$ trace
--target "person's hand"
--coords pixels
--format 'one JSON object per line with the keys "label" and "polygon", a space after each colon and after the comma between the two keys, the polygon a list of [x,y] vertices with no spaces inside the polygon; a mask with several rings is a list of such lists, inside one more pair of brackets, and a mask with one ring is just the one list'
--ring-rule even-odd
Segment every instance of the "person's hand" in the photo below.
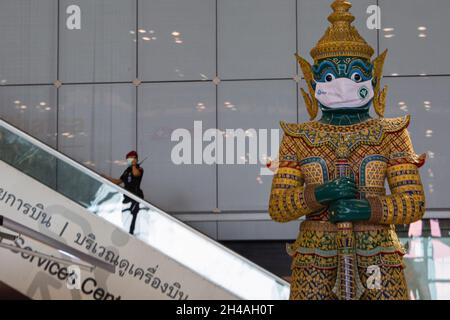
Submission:
{"label": "person's hand", "polygon": [[330,221],[334,223],[345,222],[362,221],[366,221],[370,219],[371,215],[371,208],[369,203],[367,200],[351,199],[342,199],[333,202],[329,205]]}
{"label": "person's hand", "polygon": [[354,199],[356,196],[357,190],[355,182],[350,178],[346,177],[342,177],[336,179],[332,181],[316,187],[314,192],[315,194],[316,200],[320,203],[325,205],[333,201],[341,199]]}

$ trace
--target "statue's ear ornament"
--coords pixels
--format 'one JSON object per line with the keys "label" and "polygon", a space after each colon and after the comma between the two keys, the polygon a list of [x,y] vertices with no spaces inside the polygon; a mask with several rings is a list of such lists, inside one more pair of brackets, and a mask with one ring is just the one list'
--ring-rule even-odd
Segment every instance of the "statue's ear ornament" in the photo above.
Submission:
{"label": "statue's ear ornament", "polygon": [[374,93],[373,105],[376,112],[379,117],[384,117],[388,87],[386,85],[380,92],[380,85],[383,71],[383,67],[388,50],[387,49],[373,61],[373,76],[375,80]]}
{"label": "statue's ear ornament", "polygon": [[312,70],[312,66],[303,58],[296,53],[295,55],[304,75],[305,80],[308,86],[309,94],[302,88],[301,89],[302,94],[306,105],[307,111],[310,117],[310,120],[314,120],[318,113],[318,102],[315,96],[315,91],[312,85],[314,79]]}

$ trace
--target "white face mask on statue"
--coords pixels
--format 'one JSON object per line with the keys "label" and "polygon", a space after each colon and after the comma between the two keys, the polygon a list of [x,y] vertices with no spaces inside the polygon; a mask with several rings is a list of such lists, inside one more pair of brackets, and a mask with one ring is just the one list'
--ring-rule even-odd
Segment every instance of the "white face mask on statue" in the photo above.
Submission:
{"label": "white face mask on statue", "polygon": [[347,78],[340,78],[327,82],[316,82],[315,98],[324,106],[332,109],[343,108],[355,108],[363,106],[370,102],[374,95],[372,80],[365,81],[359,83]]}

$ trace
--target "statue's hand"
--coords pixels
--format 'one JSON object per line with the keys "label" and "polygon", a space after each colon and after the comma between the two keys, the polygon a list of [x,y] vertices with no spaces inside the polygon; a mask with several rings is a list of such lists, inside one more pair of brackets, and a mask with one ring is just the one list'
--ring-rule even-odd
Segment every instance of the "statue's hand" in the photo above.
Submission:
{"label": "statue's hand", "polygon": [[324,205],[336,200],[343,199],[353,199],[356,197],[357,189],[354,181],[347,177],[342,177],[316,187],[314,192],[316,198],[318,202]]}
{"label": "statue's hand", "polygon": [[342,222],[365,221],[369,220],[371,216],[371,208],[369,203],[367,200],[349,199],[343,199],[332,202],[329,207],[330,217],[330,221],[334,223]]}

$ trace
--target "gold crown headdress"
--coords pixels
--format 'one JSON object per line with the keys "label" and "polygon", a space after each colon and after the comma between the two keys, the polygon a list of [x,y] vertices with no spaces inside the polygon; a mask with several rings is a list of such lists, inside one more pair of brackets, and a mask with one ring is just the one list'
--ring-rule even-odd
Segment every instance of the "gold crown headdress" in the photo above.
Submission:
{"label": "gold crown headdress", "polygon": [[[348,11],[352,6],[350,2],[345,0],[335,0],[331,6],[334,12],[327,18],[331,24],[327,29],[323,37],[319,40],[317,44],[311,51],[311,55],[315,63],[322,59],[333,57],[346,56],[353,56],[365,59],[370,60],[374,52],[373,48],[363,39],[352,23],[356,18]],[[297,59],[300,65],[309,89],[309,95],[302,89],[302,94],[305,100],[308,112],[312,120],[317,116],[318,108],[318,104],[312,84],[313,78],[312,67],[307,61],[296,54]],[[373,61],[374,69],[373,75],[376,80],[376,84],[374,89],[375,95],[373,102],[375,110],[380,117],[384,116],[385,104],[385,100],[387,92],[387,86],[380,93],[380,83],[384,61],[387,53],[387,50]]]}

